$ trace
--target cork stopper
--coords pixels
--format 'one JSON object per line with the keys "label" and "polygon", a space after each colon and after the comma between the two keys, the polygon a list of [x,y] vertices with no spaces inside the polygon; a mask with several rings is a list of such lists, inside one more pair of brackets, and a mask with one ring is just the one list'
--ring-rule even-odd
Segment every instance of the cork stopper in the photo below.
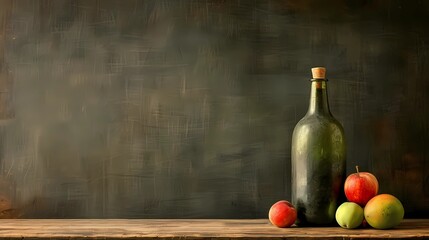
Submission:
{"label": "cork stopper", "polygon": [[311,69],[312,73],[312,78],[315,79],[324,79],[326,78],[325,74],[326,76],[326,69],[323,67],[315,67]]}

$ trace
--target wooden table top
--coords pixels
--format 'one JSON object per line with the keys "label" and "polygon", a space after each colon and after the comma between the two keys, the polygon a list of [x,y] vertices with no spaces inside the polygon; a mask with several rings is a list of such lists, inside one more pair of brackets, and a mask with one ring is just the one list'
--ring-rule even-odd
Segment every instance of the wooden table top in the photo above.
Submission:
{"label": "wooden table top", "polygon": [[230,239],[247,239],[251,238],[260,239],[349,239],[385,238],[414,239],[429,239],[429,219],[423,220],[404,220],[400,226],[390,230],[362,229],[349,230],[338,227],[310,228],[300,228],[296,227],[280,229],[273,226],[266,219],[238,220],[223,220],[197,219],[193,220],[173,219],[141,219],[137,220],[111,219],[93,219],[83,220],[61,219],[0,219],[0,239],[6,238],[33,239],[79,239],[84,238],[101,239],[124,239],[131,238],[136,239],[140,238],[149,239],[203,239],[207,238]]}

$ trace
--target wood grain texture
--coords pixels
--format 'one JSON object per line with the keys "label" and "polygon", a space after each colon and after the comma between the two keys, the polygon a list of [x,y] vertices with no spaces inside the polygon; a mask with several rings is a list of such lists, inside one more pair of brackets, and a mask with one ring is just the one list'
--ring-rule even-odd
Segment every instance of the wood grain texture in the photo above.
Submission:
{"label": "wood grain texture", "polygon": [[385,239],[389,238],[398,239],[429,239],[429,220],[406,220],[399,226],[391,230],[358,229],[350,230],[337,227],[315,228],[299,228],[295,227],[282,229],[272,226],[267,219],[239,220],[217,220],[213,219],[185,220],[179,220],[175,219],[165,220],[154,219],[150,220],[119,220],[115,219],[105,220],[96,219],[88,220],[66,220],[30,219],[20,220],[0,220],[0,239],[6,238],[35,239],[146,239],[344,239]]}

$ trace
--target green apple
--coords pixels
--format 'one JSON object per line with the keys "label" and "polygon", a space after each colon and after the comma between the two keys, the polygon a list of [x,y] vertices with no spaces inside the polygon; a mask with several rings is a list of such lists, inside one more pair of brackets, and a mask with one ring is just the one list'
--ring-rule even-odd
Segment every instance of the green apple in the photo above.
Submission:
{"label": "green apple", "polygon": [[346,203],[341,204],[337,209],[335,217],[338,224],[343,228],[345,228],[350,229],[359,227],[361,225],[364,218],[364,212],[362,208],[357,204],[353,202],[344,202]]}

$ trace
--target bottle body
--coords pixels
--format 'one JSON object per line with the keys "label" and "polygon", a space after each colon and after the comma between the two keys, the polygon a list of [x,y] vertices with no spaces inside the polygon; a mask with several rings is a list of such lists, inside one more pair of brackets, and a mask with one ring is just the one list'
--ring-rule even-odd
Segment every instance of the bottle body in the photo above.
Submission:
{"label": "bottle body", "polygon": [[332,115],[329,110],[326,87],[326,80],[312,80],[312,90],[309,110],[305,117],[299,121],[294,130],[292,138],[292,150],[291,154],[292,172],[292,202],[296,208],[298,213],[297,225],[306,226],[314,226],[329,225],[335,222],[335,214],[342,191],[343,182],[345,174],[346,147],[343,127]]}

